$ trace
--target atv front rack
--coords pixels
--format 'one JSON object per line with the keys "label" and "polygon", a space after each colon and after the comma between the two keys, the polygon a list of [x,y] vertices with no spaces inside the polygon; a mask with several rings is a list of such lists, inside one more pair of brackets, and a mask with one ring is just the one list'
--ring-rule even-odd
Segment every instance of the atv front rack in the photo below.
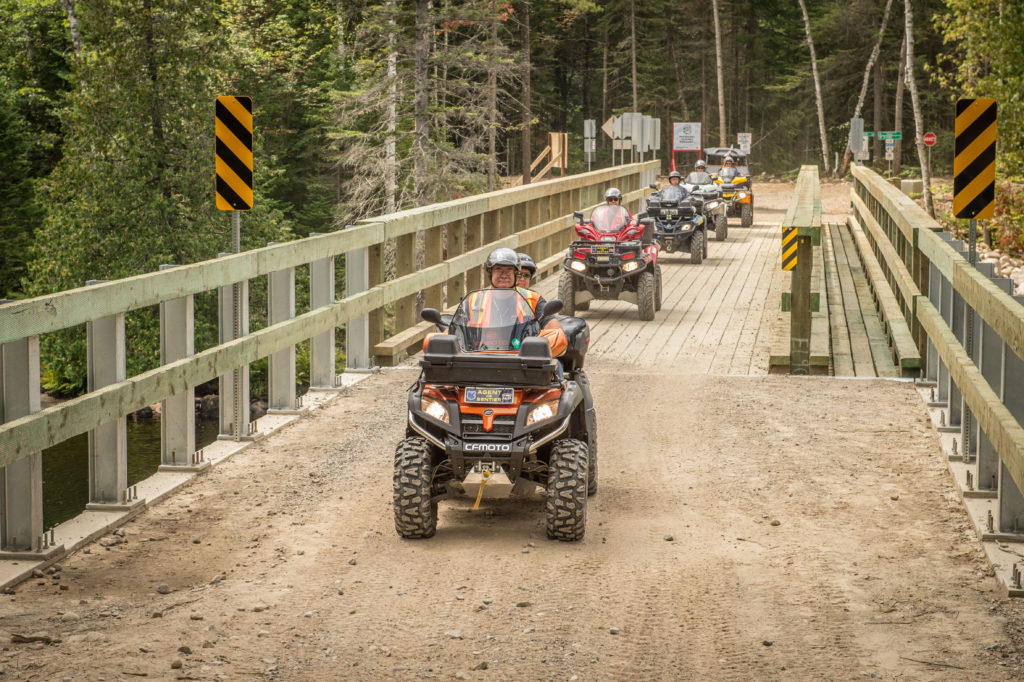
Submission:
{"label": "atv front rack", "polygon": [[465,353],[460,351],[455,335],[441,334],[430,339],[420,364],[425,382],[432,383],[461,385],[466,384],[496,384],[519,387],[537,387],[550,385],[557,363],[551,356],[548,341],[538,337],[529,337],[523,340],[518,353],[492,352]]}

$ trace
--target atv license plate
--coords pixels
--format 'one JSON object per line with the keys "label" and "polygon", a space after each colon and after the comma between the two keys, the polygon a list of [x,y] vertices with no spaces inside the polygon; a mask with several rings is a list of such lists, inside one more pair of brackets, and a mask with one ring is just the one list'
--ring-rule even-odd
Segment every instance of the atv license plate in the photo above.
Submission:
{"label": "atv license plate", "polygon": [[673,217],[678,216],[678,211],[673,209],[669,209],[664,211],[665,216],[669,217]]}
{"label": "atv license plate", "polygon": [[514,388],[509,388],[467,387],[465,390],[465,400],[468,403],[485,404],[512,404],[514,401]]}
{"label": "atv license plate", "polygon": [[610,245],[599,245],[592,248],[594,249],[591,251],[596,254],[611,254],[613,251],[613,247]]}

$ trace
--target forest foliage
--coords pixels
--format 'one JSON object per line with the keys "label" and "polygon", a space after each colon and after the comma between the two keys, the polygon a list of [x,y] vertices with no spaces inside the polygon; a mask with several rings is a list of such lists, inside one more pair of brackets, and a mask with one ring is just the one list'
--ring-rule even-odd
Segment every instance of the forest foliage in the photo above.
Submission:
{"label": "forest foliage", "polygon": [[[213,101],[220,94],[251,95],[255,108],[255,208],[243,216],[243,249],[328,231],[368,216],[484,191],[522,173],[524,159],[540,152],[549,131],[570,132],[570,172],[584,171],[582,122],[636,110],[662,119],[666,140],[673,121],[702,121],[709,147],[742,131],[753,133],[752,161],[757,172],[782,174],[822,158],[811,69],[800,8],[793,0],[719,0],[723,64],[725,120],[719,120],[712,0],[682,4],[660,0],[248,0],[0,0],[0,204],[0,297],[34,296],[213,257],[231,247],[230,217],[215,208],[213,192]],[[953,102],[961,96],[991,96],[1000,101],[999,174],[1010,183],[1023,173],[1024,3],[989,0],[914,0],[915,62],[925,126],[940,137],[932,158],[937,175],[952,171]],[[808,0],[807,5],[818,62],[828,146],[841,156],[868,59],[880,28],[885,0]],[[893,130],[903,28],[901,3],[896,2],[885,32],[862,116],[867,130]],[[71,330],[43,338],[47,389],[72,393],[84,384],[84,333]],[[158,352],[154,310],[129,316],[129,375],[156,365]],[[213,345],[216,334],[212,303],[199,301],[196,347]],[[911,144],[903,144],[899,160],[907,173],[918,163]],[[915,132],[908,102],[902,118],[903,139],[912,142]],[[610,144],[601,139],[597,165],[611,163]],[[1019,211],[1020,202],[1004,201],[1009,211]],[[680,154],[680,166],[695,158]]]}

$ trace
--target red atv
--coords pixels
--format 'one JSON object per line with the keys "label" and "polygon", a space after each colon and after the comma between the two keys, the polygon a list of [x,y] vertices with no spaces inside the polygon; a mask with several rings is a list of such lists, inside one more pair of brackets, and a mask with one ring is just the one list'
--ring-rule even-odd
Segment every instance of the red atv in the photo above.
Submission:
{"label": "red atv", "polygon": [[565,258],[558,288],[558,296],[563,302],[565,314],[572,316],[579,310],[587,310],[591,300],[623,300],[638,305],[640,320],[653,320],[655,312],[661,309],[662,289],[661,269],[657,262],[660,247],[655,240],[655,224],[642,213],[640,223],[626,221],[626,213],[619,206],[603,205],[594,209],[589,220],[583,220],[582,212],[573,212],[577,222],[575,229],[579,239],[571,243]]}

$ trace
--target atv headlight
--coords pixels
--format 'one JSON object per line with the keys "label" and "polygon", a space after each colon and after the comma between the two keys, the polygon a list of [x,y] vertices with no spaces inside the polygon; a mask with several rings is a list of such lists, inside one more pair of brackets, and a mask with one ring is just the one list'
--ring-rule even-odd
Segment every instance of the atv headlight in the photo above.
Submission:
{"label": "atv headlight", "polygon": [[557,414],[559,400],[554,400],[542,403],[532,409],[528,415],[526,422],[526,426],[552,418]]}
{"label": "atv headlight", "polygon": [[570,268],[578,272],[584,272],[586,269],[586,265],[583,261],[579,260],[573,260],[570,264]]}
{"label": "atv headlight", "polygon": [[736,196],[736,198],[741,200],[746,198],[749,195],[745,192],[738,192]]}
{"label": "atv headlight", "polygon": [[713,210],[717,208],[720,204],[720,202],[716,200],[715,201],[711,201],[706,204],[705,208],[708,210]]}
{"label": "atv headlight", "polygon": [[638,265],[637,261],[633,260],[627,262],[623,264],[622,269],[624,273],[628,273],[633,271],[637,269]]}
{"label": "atv headlight", "polygon": [[421,410],[433,419],[447,424],[450,423],[449,412],[446,405],[436,400],[426,397],[421,397]]}

